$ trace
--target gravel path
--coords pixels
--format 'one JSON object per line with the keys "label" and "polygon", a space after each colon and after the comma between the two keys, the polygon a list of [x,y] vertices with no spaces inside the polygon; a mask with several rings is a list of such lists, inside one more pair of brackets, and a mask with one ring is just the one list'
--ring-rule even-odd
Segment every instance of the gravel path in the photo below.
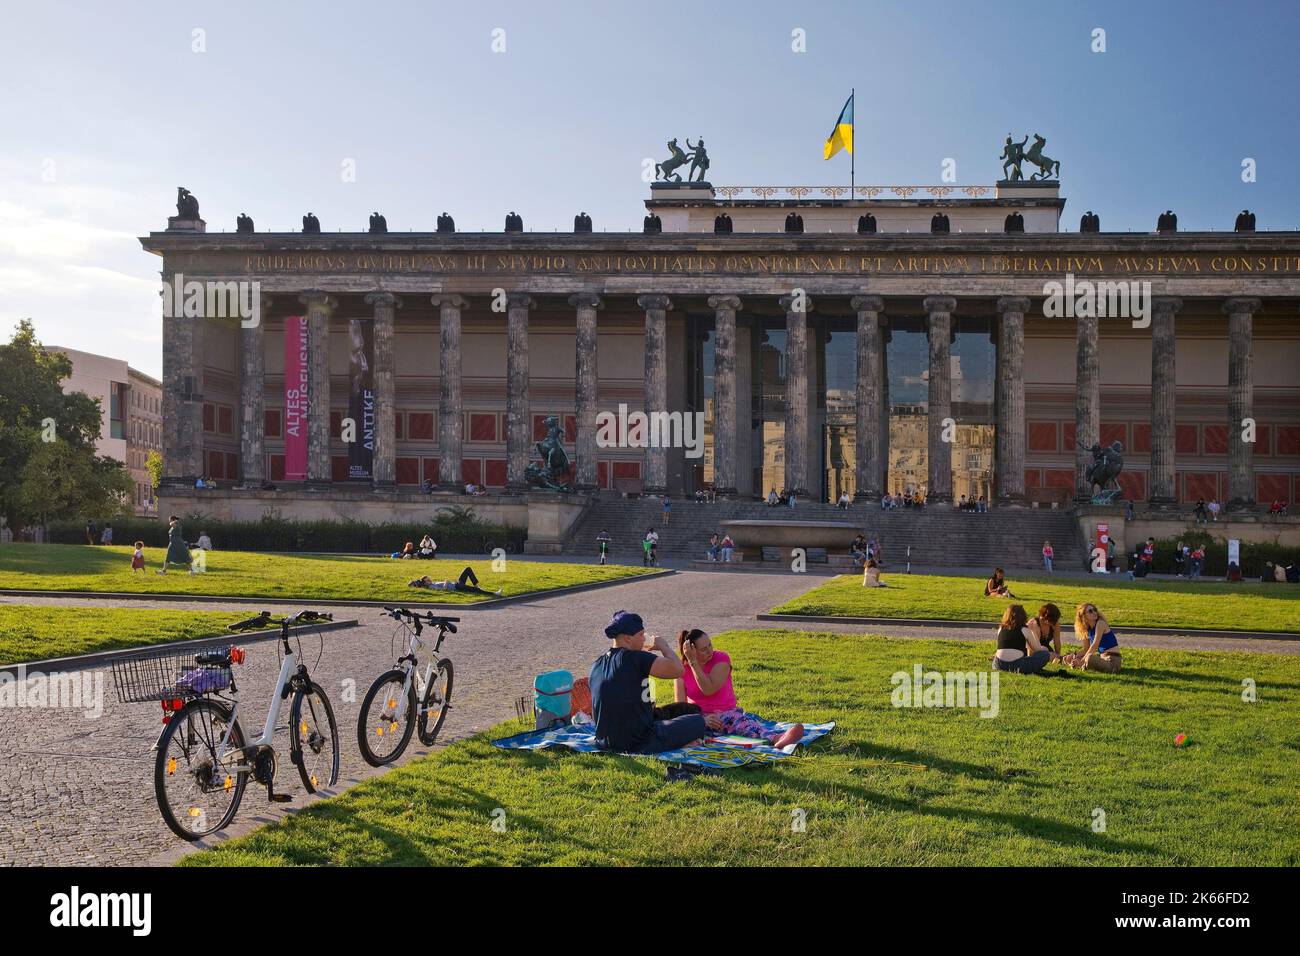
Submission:
{"label": "gravel path", "polygon": [[[161,728],[159,708],[151,704],[118,704],[109,674],[93,669],[104,681],[104,712],[92,720],[73,710],[0,708],[0,865],[63,864],[134,865],[170,862],[188,850],[163,825],[153,798],[150,747]],[[626,607],[644,615],[650,631],[667,635],[686,625],[701,625],[711,630],[776,626],[755,621],[754,615],[793,597],[811,584],[807,576],[788,574],[737,575],[682,570],[674,576],[552,598],[540,598],[490,610],[460,612],[462,628],[443,645],[456,670],[453,705],[438,746],[469,736],[513,715],[513,699],[529,690],[533,674],[562,667],[583,674],[607,644],[601,631],[614,610]],[[303,636],[303,650],[312,676],[331,696],[339,726],[342,760],[339,790],[376,773],[361,760],[354,740],[358,703],[372,679],[390,666],[398,652],[392,649],[393,623],[371,608],[334,609],[336,617],[360,620],[358,627],[326,633],[318,664],[319,638]],[[249,659],[239,675],[246,727],[260,726],[278,669],[277,642],[243,640]],[[283,753],[276,788],[296,796],[291,805],[268,805],[263,789],[250,784],[237,818],[224,837],[239,835],[309,802]],[[1125,637],[1134,646],[1297,654],[1297,642],[1213,638]],[[222,604],[49,598],[2,598],[1,603],[79,607],[102,606],[222,609]],[[872,626],[871,633],[943,640],[990,640],[991,630]],[[861,626],[803,625],[791,629],[863,633]],[[428,752],[413,738],[406,760]],[[249,605],[229,605],[232,615],[250,616]],[[300,606],[268,605],[271,610],[296,610]]]}

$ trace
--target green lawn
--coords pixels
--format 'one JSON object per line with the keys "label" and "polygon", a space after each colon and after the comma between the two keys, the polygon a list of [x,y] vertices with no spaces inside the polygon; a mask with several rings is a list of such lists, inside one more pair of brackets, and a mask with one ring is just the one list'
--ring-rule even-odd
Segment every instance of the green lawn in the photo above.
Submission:
{"label": "green lawn", "polygon": [[32,606],[0,605],[0,663],[11,664],[224,634],[227,625],[250,616],[236,612],[205,612],[162,609],[85,608],[63,608]]}
{"label": "green lawn", "polygon": [[468,562],[486,590],[504,589],[505,597],[644,574],[641,567],[617,565],[600,566],[529,561],[509,555],[504,572],[495,572],[488,557],[469,562],[453,557],[432,561],[393,560],[386,557],[327,555],[293,555],[216,551],[207,553],[207,573],[192,575],[174,568],[164,577],[153,573],[160,565],[165,549],[145,549],[148,572],[130,573],[131,547],[119,546],[0,544],[0,589],[117,592],[146,595],[177,594],[295,599],[378,600],[411,603],[429,602],[467,604],[483,601],[482,597],[409,588],[407,581],[426,574],[437,579],[457,577]]}
{"label": "green lawn", "polygon": [[1071,629],[1076,606],[1086,601],[1096,603],[1121,637],[1125,626],[1182,627],[1205,629],[1286,631],[1300,632],[1300,587],[1257,583],[1195,583],[1183,581],[1127,581],[1032,577],[1009,580],[1014,599],[983,597],[985,578],[948,576],[886,574],[887,588],[863,588],[859,575],[841,575],[773,609],[773,613],[948,620],[987,621],[992,627],[1009,603],[1021,603],[1033,615],[1042,603],[1053,602],[1061,609],[1064,629]]}
{"label": "green lawn", "polygon": [[[244,837],[184,859],[185,865],[677,865],[1295,865],[1300,862],[1300,824],[1295,813],[1295,769],[1300,753],[1300,661],[1290,656],[1127,649],[1121,675],[1077,674],[1059,679],[1000,674],[1000,714],[988,720],[965,708],[893,708],[891,675],[919,663],[928,669],[987,672],[992,645],[769,631],[718,634],[716,642],[732,654],[741,704],[768,717],[839,722],[832,734],[772,768],[665,783],[664,764],[651,758],[496,750],[484,734],[409,764]],[[1244,678],[1256,681],[1258,702],[1242,701]],[[504,809],[505,833],[491,828],[495,809]],[[1093,832],[1096,809],[1105,813],[1105,833]],[[797,809],[805,814],[805,832],[792,832]],[[496,728],[493,736],[520,729],[516,722]],[[1178,733],[1189,735],[1186,747],[1173,745]],[[261,797],[249,789],[252,813]]]}

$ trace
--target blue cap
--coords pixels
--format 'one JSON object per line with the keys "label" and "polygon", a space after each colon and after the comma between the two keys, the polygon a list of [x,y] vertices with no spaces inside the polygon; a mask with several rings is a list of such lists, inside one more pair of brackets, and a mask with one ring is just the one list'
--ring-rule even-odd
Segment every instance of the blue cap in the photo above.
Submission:
{"label": "blue cap", "polygon": [[605,629],[605,633],[608,638],[613,639],[623,635],[634,635],[643,630],[644,626],[642,618],[637,614],[624,610],[619,610],[613,616],[609,625]]}

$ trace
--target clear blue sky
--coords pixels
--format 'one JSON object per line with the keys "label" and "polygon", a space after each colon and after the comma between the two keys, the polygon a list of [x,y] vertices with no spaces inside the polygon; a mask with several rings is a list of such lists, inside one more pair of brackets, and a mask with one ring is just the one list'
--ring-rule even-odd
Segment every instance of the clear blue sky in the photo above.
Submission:
{"label": "clear blue sky", "polygon": [[[506,211],[518,210],[531,230],[568,229],[579,209],[592,215],[596,229],[638,229],[646,194],[641,160],[664,158],[667,138],[706,137],[714,184],[821,185],[848,181],[847,155],[823,162],[820,147],[851,87],[856,87],[859,184],[937,184],[943,159],[955,158],[958,184],[991,184],[1004,135],[1040,132],[1059,161],[1069,228],[1088,207],[1100,214],[1104,229],[1151,230],[1158,212],[1173,207],[1184,229],[1226,229],[1243,206],[1256,210],[1260,229],[1300,229],[1297,110],[1300,4],[1293,2],[992,3],[550,2],[471,3],[171,2],[120,4],[43,2],[7,9],[0,50],[0,333],[30,315],[45,341],[116,355],[155,375],[160,368],[156,262],[132,237],[164,226],[180,183],[198,195],[209,230],[233,229],[237,213],[249,212],[260,229],[297,229],[304,211],[315,211],[326,231],[363,229],[371,210],[384,211],[391,230],[432,230],[437,213],[450,210],[462,230],[499,229]],[[1258,163],[1258,182],[1242,183],[1240,162],[1248,156]],[[1092,29],[1106,30],[1106,53],[1092,53]],[[206,53],[192,52],[194,29],[205,30]],[[806,53],[791,51],[795,28],[806,34]],[[341,180],[344,160],[356,162],[356,182]],[[505,30],[505,53],[491,50],[496,28]]]}

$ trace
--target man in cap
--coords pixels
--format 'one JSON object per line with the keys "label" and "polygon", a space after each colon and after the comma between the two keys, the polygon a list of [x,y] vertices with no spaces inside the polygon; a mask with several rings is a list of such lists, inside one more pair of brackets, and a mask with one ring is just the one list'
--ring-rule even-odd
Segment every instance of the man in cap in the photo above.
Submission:
{"label": "man in cap", "polygon": [[[701,714],[690,714],[667,720],[655,720],[649,677],[672,680],[682,677],[683,666],[670,642],[658,636],[647,639],[642,618],[634,613],[622,609],[615,613],[604,634],[611,640],[611,648],[592,664],[589,680],[593,703],[596,741],[602,748],[625,753],[659,753],[683,747],[707,735],[710,727],[720,726],[715,715],[711,722]],[[647,650],[647,646],[655,648],[658,655]]]}

